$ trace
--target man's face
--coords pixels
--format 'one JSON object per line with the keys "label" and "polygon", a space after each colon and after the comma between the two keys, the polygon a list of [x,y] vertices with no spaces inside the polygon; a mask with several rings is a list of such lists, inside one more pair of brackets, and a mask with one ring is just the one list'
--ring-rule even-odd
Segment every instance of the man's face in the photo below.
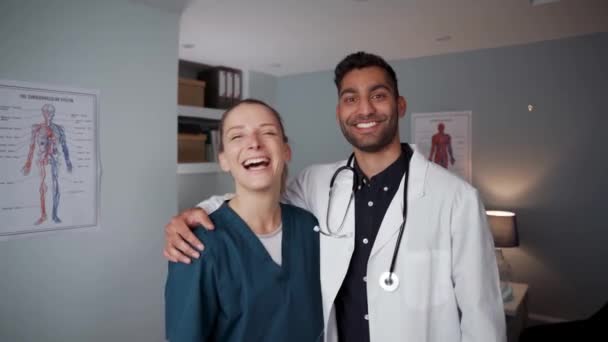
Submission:
{"label": "man's face", "polygon": [[399,117],[404,117],[406,105],[404,97],[395,97],[396,92],[383,69],[375,66],[358,69],[354,69],[346,74],[342,80],[340,86],[338,103],[336,111],[337,115],[337,120],[344,135],[351,145],[364,152],[378,152],[394,141],[398,139],[398,123]]}

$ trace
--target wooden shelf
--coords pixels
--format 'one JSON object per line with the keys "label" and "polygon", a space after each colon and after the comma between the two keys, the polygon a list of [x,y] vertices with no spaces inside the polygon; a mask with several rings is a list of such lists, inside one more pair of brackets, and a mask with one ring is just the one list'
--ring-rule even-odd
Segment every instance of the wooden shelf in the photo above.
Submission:
{"label": "wooden shelf", "polygon": [[[182,105],[178,104],[177,112],[178,120],[178,124],[191,125],[198,125],[204,131],[213,130],[217,130],[220,121],[225,109],[219,109],[213,108]],[[177,174],[183,175],[190,174],[206,174],[221,173],[222,171],[217,162],[201,162],[199,163],[177,163]],[[178,68],[178,79],[185,80],[193,80],[198,83],[197,79],[200,72],[208,69],[213,66],[199,63],[182,60],[180,58]]]}
{"label": "wooden shelf", "polygon": [[186,106],[178,105],[178,116],[192,117],[196,118],[216,120],[220,120],[222,115],[225,110],[212,108],[200,107]]}
{"label": "wooden shelf", "polygon": [[222,172],[221,168],[219,167],[218,163],[212,162],[207,162],[203,163],[177,163],[177,174],[189,174],[210,173],[218,173]]}

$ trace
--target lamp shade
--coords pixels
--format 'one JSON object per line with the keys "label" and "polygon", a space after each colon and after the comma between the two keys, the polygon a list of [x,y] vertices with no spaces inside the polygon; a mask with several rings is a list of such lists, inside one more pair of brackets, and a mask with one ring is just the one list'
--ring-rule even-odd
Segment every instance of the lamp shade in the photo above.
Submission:
{"label": "lamp shade", "polygon": [[512,212],[490,210],[486,212],[488,220],[494,239],[495,247],[500,248],[516,247],[519,246],[519,241],[516,220],[516,215]]}

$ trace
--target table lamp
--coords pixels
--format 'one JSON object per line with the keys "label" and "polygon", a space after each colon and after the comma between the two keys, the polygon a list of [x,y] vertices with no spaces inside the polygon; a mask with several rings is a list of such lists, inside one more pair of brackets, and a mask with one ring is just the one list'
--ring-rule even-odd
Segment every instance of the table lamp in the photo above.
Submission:
{"label": "table lamp", "polygon": [[500,286],[504,302],[510,301],[513,297],[513,292],[509,282],[511,280],[512,274],[511,267],[504,257],[502,250],[502,248],[510,248],[519,246],[519,240],[516,219],[516,215],[512,212],[504,211],[488,210],[486,212],[490,229],[491,229],[494,241],[496,258],[500,276]]}

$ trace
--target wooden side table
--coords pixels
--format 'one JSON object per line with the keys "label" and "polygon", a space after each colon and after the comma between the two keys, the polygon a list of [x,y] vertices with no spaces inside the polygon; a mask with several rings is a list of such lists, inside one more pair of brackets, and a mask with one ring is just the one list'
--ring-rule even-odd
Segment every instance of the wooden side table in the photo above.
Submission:
{"label": "wooden side table", "polygon": [[523,283],[519,283],[509,282],[513,290],[513,298],[509,301],[504,303],[504,308],[506,317],[507,329],[508,342],[517,342],[521,331],[526,327],[528,314],[527,299],[528,285]]}

